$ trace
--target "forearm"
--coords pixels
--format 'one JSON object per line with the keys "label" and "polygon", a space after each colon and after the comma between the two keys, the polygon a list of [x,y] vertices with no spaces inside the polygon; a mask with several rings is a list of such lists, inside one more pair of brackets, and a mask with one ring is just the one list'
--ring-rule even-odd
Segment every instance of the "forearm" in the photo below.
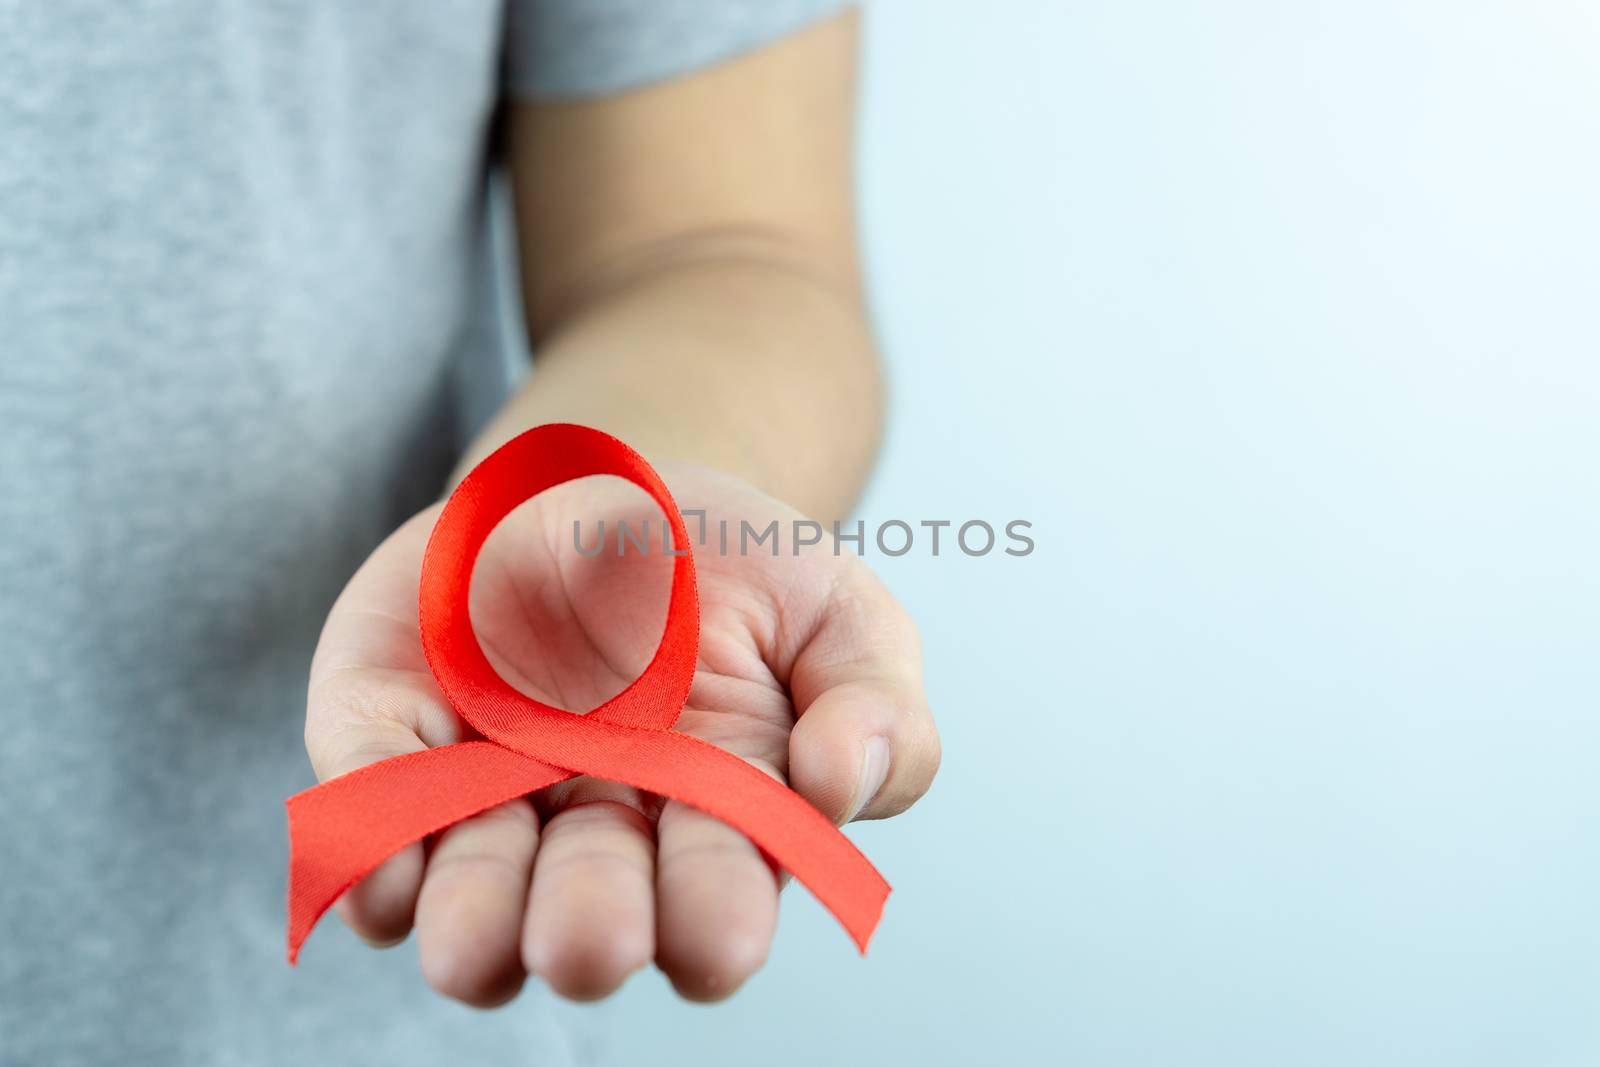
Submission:
{"label": "forearm", "polygon": [[728,470],[826,523],[846,513],[864,482],[880,434],[882,396],[877,361],[857,294],[789,257],[743,249],[684,254],[627,276],[575,305],[565,318],[544,332],[531,378],[494,418],[463,459],[459,474],[511,436],[530,426],[556,421],[578,422],[607,430],[633,445],[653,461],[692,461]]}

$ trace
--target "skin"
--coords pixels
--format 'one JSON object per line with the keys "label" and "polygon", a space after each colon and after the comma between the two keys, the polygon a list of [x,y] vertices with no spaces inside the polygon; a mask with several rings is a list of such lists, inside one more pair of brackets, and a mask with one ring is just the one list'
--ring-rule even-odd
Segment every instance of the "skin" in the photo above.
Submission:
{"label": "skin", "polygon": [[[856,24],[849,14],[688,78],[602,100],[513,107],[508,128],[529,332],[540,353],[531,385],[511,399],[461,461],[460,473],[521,429],[551,421],[583,422],[619,435],[651,459],[684,509],[705,508],[712,535],[695,552],[703,614],[698,674],[678,728],[726,748],[786,782],[837,822],[897,815],[926,791],[939,764],[938,740],[923,692],[917,633],[910,619],[855,554],[823,544],[794,553],[788,524],[806,514],[831,523],[854,500],[876,447],[881,403],[877,365],[863,311],[851,216],[850,145]],[[687,999],[725,998],[763,964],[775,928],[780,880],[742,834],[683,804],[580,777],[485,813],[398,853],[339,900],[337,914],[378,947],[417,933],[422,973],[438,992],[481,1008],[509,1002],[533,973],[570,999],[599,999],[652,960]],[[615,479],[589,478],[548,491],[517,510],[491,535],[475,572],[470,600],[474,625],[496,668],[517,688],[554,705],[585,712],[616,693],[641,672],[661,635],[670,565],[659,546],[660,516],[642,492]],[[330,611],[311,669],[306,724],[307,753],[322,780],[390,756],[462,740],[464,728],[435,687],[422,655],[416,617],[420,561],[438,506],[414,516],[371,555]],[[653,521],[655,550],[585,556],[572,549],[574,519],[590,545],[599,521]],[[720,519],[785,530],[780,555],[716,551]]]}

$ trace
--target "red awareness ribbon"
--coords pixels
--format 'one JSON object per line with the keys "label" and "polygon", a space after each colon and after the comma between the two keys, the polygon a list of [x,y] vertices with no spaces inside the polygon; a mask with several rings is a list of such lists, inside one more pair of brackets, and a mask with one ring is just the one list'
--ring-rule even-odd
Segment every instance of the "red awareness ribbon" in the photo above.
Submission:
{"label": "red awareness ribbon", "polygon": [[[760,770],[721,748],[673,729],[690,691],[698,656],[699,610],[690,543],[681,514],[660,477],[637,452],[616,438],[588,427],[553,423],[529,430],[504,445],[471,471],[449,498],[430,537],[421,569],[419,621],[422,642],[432,674],[454,710],[484,738],[393,757],[334,778],[287,799],[290,846],[287,941],[291,965],[316,922],[340,895],[401,848],[490,808],[583,773],[682,801],[736,828],[807,887],[833,913],[864,954],[890,888],[864,855],[809,802]],[[544,490],[577,478],[606,474],[622,477],[648,492],[670,522],[676,555],[664,635],[647,669],[621,693],[586,714],[574,714],[525,696],[503,680],[488,661],[474,633],[468,611],[469,583],[480,548],[496,525],[519,504]]]}

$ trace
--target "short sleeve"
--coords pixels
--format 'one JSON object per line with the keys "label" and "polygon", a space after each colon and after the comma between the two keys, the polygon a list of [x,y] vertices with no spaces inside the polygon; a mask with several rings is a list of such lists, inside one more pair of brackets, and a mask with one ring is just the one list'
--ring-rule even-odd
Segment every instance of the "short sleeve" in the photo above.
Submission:
{"label": "short sleeve", "polygon": [[504,89],[509,96],[526,99],[580,98],[616,93],[683,74],[764,45],[852,5],[852,0],[509,0],[506,11]]}

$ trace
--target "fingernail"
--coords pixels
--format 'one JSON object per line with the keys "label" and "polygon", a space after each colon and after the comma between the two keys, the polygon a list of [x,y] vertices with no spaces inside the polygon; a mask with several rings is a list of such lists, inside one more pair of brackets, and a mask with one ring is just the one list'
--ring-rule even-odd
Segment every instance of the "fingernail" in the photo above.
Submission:
{"label": "fingernail", "polygon": [[887,740],[879,735],[867,740],[863,746],[862,769],[850,809],[843,821],[847,823],[855,819],[877,794],[886,780],[890,762],[890,749]]}

